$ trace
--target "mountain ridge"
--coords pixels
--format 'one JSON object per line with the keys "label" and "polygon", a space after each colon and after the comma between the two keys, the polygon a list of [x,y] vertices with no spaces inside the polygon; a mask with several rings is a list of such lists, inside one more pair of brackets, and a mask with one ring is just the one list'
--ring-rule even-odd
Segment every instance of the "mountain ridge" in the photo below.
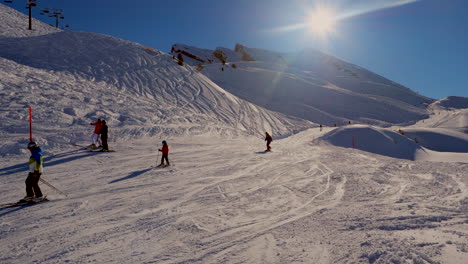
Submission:
{"label": "mountain ridge", "polygon": [[[356,65],[339,59],[316,50],[310,49],[295,53],[283,53],[254,48],[250,48],[237,43],[234,50],[219,47],[214,50],[203,49],[181,44],[175,44],[171,49],[173,56],[181,55],[187,64],[194,66],[223,88],[244,99],[271,110],[302,118],[313,122],[330,125],[347,123],[351,121],[386,126],[398,124],[410,124],[427,117],[429,113],[425,107],[434,100],[418,94],[405,87]],[[219,59],[214,53],[223,53],[223,59]],[[204,62],[192,59],[192,57],[201,58]],[[323,98],[331,101],[324,105]],[[259,99],[273,97],[270,101]],[[285,102],[289,107],[277,102]],[[369,107],[361,109],[366,103]],[[189,55],[184,57],[184,53]]]}

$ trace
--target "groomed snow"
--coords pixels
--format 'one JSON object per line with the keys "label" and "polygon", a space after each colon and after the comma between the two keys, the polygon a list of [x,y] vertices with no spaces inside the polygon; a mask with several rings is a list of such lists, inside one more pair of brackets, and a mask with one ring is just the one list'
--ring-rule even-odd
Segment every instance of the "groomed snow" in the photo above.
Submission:
{"label": "groomed snow", "polygon": [[[263,153],[264,145],[262,138],[252,136],[224,138],[214,134],[168,138],[171,151],[170,158],[174,166],[161,169],[156,168],[160,139],[153,138],[114,143],[109,146],[117,152],[94,153],[71,147],[53,155],[46,156],[44,179],[67,193],[66,198],[44,185],[40,186],[52,201],[28,207],[0,210],[1,226],[0,263],[79,263],[86,262],[109,263],[296,263],[463,263],[468,254],[467,226],[468,194],[468,163],[416,161],[391,158],[351,148],[317,145],[314,140],[335,129],[327,128],[321,132],[316,128],[273,142],[273,153]],[[23,197],[27,155],[3,158],[0,164],[0,200],[9,201]]]}

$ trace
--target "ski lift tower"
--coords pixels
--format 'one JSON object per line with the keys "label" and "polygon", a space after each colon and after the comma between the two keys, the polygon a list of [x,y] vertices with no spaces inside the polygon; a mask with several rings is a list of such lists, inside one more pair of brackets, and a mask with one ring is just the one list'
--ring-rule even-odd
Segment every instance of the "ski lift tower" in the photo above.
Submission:
{"label": "ski lift tower", "polygon": [[63,10],[61,9],[46,9],[48,8],[41,10],[41,15],[49,14],[49,17],[55,17],[56,19],[55,27],[58,28],[59,26],[59,19],[64,19],[65,17],[63,15]]}
{"label": "ski lift tower", "polygon": [[[29,9],[29,25],[28,29],[31,30],[32,30],[32,7],[33,7],[37,6],[36,1],[37,0],[26,0],[27,2],[27,6],[25,7]],[[13,3],[13,0],[4,0],[4,2],[9,4]]]}
{"label": "ski lift tower", "polygon": [[32,30],[32,7],[33,7],[37,6],[36,1],[37,0],[27,0],[27,7],[25,7],[29,9],[29,25],[28,29],[31,30]]}

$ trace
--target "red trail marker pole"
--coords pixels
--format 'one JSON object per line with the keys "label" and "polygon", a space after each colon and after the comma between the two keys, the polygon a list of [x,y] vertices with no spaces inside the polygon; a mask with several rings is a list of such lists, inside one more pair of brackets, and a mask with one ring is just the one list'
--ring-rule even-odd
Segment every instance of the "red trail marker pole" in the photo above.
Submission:
{"label": "red trail marker pole", "polygon": [[29,121],[30,139],[31,143],[33,141],[32,134],[32,108],[33,107],[29,106]]}

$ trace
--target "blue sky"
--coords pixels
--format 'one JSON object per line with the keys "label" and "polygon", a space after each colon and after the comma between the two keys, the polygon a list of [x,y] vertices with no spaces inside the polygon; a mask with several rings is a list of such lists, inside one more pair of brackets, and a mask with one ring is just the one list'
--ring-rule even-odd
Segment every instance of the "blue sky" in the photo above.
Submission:
{"label": "blue sky", "polygon": [[[212,49],[221,46],[233,49],[235,44],[239,43],[252,47],[285,52],[298,51],[305,48],[312,47],[363,67],[408,87],[419,93],[432,98],[438,99],[451,95],[468,97],[468,34],[465,34],[468,23],[468,0],[330,0],[321,2],[332,8],[340,18],[335,25],[333,34],[319,37],[305,28],[297,28],[293,30],[276,30],[282,27],[304,23],[309,13],[320,3],[314,0],[173,0],[169,1],[157,0],[81,0],[77,1],[63,0],[37,0],[38,5],[33,12],[34,17],[50,24],[54,23],[54,19],[39,15],[40,8],[62,8],[65,15],[64,24],[70,24],[72,30],[95,32],[111,35],[136,42],[168,52],[172,44],[177,43]],[[7,4],[25,13],[25,0],[14,0],[14,4]]]}

